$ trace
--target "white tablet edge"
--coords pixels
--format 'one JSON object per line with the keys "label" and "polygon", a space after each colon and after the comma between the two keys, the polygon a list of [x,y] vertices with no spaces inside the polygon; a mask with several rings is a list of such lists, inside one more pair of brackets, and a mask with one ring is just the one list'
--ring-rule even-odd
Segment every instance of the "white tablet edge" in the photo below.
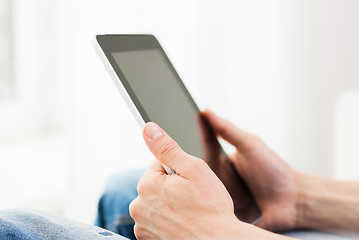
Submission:
{"label": "white tablet edge", "polygon": [[[143,129],[145,125],[145,123],[143,119],[129,95],[118,76],[111,65],[101,47],[98,42],[96,38],[97,35],[95,35],[92,41],[94,47],[97,53],[104,65],[107,71],[110,75],[115,84],[126,103],[133,115],[136,119],[141,129]],[[167,166],[163,164],[162,164],[168,175],[169,174],[175,174],[175,171],[174,171]]]}

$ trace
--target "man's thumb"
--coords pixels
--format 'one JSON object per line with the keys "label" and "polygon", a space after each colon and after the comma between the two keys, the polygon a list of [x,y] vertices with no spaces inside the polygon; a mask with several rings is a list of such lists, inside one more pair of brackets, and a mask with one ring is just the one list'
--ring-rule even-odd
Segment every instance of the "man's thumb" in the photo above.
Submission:
{"label": "man's thumb", "polygon": [[145,126],[143,130],[143,137],[149,149],[153,154],[159,161],[173,170],[177,172],[183,166],[184,161],[191,159],[192,157],[183,151],[177,143],[162,129],[156,124],[152,122],[148,122]]}

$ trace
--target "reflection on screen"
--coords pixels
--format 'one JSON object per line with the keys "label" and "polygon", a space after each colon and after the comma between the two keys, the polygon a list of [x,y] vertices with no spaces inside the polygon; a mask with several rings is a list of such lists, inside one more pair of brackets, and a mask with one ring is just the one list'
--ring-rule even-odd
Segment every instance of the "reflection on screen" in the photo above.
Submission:
{"label": "reflection on screen", "polygon": [[158,124],[188,153],[198,157],[202,157],[202,153],[197,124],[197,111],[188,97],[185,91],[179,83],[178,77],[172,70],[159,50],[145,50],[121,52],[112,53],[112,55],[119,66],[122,72],[150,119],[152,121]]}

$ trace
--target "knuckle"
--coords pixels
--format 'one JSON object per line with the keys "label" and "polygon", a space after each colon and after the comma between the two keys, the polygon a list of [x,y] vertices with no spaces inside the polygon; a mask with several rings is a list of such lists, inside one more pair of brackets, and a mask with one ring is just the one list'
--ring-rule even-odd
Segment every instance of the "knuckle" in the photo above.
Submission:
{"label": "knuckle", "polygon": [[135,219],[137,215],[137,206],[136,204],[137,198],[131,202],[129,206],[129,212],[132,218]]}
{"label": "knuckle", "polygon": [[136,224],[135,225],[133,230],[136,238],[138,240],[153,239],[154,237],[148,229],[148,227],[144,225],[138,226],[140,225]]}
{"label": "knuckle", "polygon": [[173,140],[171,140],[173,139],[169,140],[162,144],[159,150],[159,152],[160,156],[165,157],[172,154],[172,153],[176,152],[178,147],[177,143]]}
{"label": "knuckle", "polygon": [[137,191],[139,196],[147,195],[146,194],[148,186],[147,181],[145,177],[142,177],[139,181],[137,187]]}
{"label": "knuckle", "polygon": [[137,185],[137,190],[138,196],[140,196],[143,198],[141,199],[146,199],[152,196],[157,194],[159,190],[159,187],[161,183],[161,178],[158,177],[158,176],[151,174],[145,174],[139,181]]}
{"label": "knuckle", "polygon": [[136,237],[136,239],[140,240],[143,239],[144,239],[143,236],[141,229],[141,227],[140,229],[136,223],[134,226],[134,233]]}
{"label": "knuckle", "polygon": [[130,215],[134,220],[136,222],[144,218],[144,210],[139,203],[139,198],[137,198],[131,202],[129,207],[129,211]]}

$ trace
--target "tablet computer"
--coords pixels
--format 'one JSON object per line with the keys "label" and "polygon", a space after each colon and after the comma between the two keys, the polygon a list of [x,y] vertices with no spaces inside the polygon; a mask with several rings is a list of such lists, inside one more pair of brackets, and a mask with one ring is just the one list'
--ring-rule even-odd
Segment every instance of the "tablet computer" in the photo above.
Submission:
{"label": "tablet computer", "polygon": [[[152,121],[159,125],[179,144],[184,151],[205,161],[222,181],[232,197],[234,203],[236,216],[241,220],[247,222],[254,222],[262,215],[250,192],[221,147],[210,125],[201,114],[199,109],[162,48],[156,38],[152,35],[96,35],[94,44],[100,57],[142,129],[146,122]],[[165,167],[168,174],[171,170]]]}

